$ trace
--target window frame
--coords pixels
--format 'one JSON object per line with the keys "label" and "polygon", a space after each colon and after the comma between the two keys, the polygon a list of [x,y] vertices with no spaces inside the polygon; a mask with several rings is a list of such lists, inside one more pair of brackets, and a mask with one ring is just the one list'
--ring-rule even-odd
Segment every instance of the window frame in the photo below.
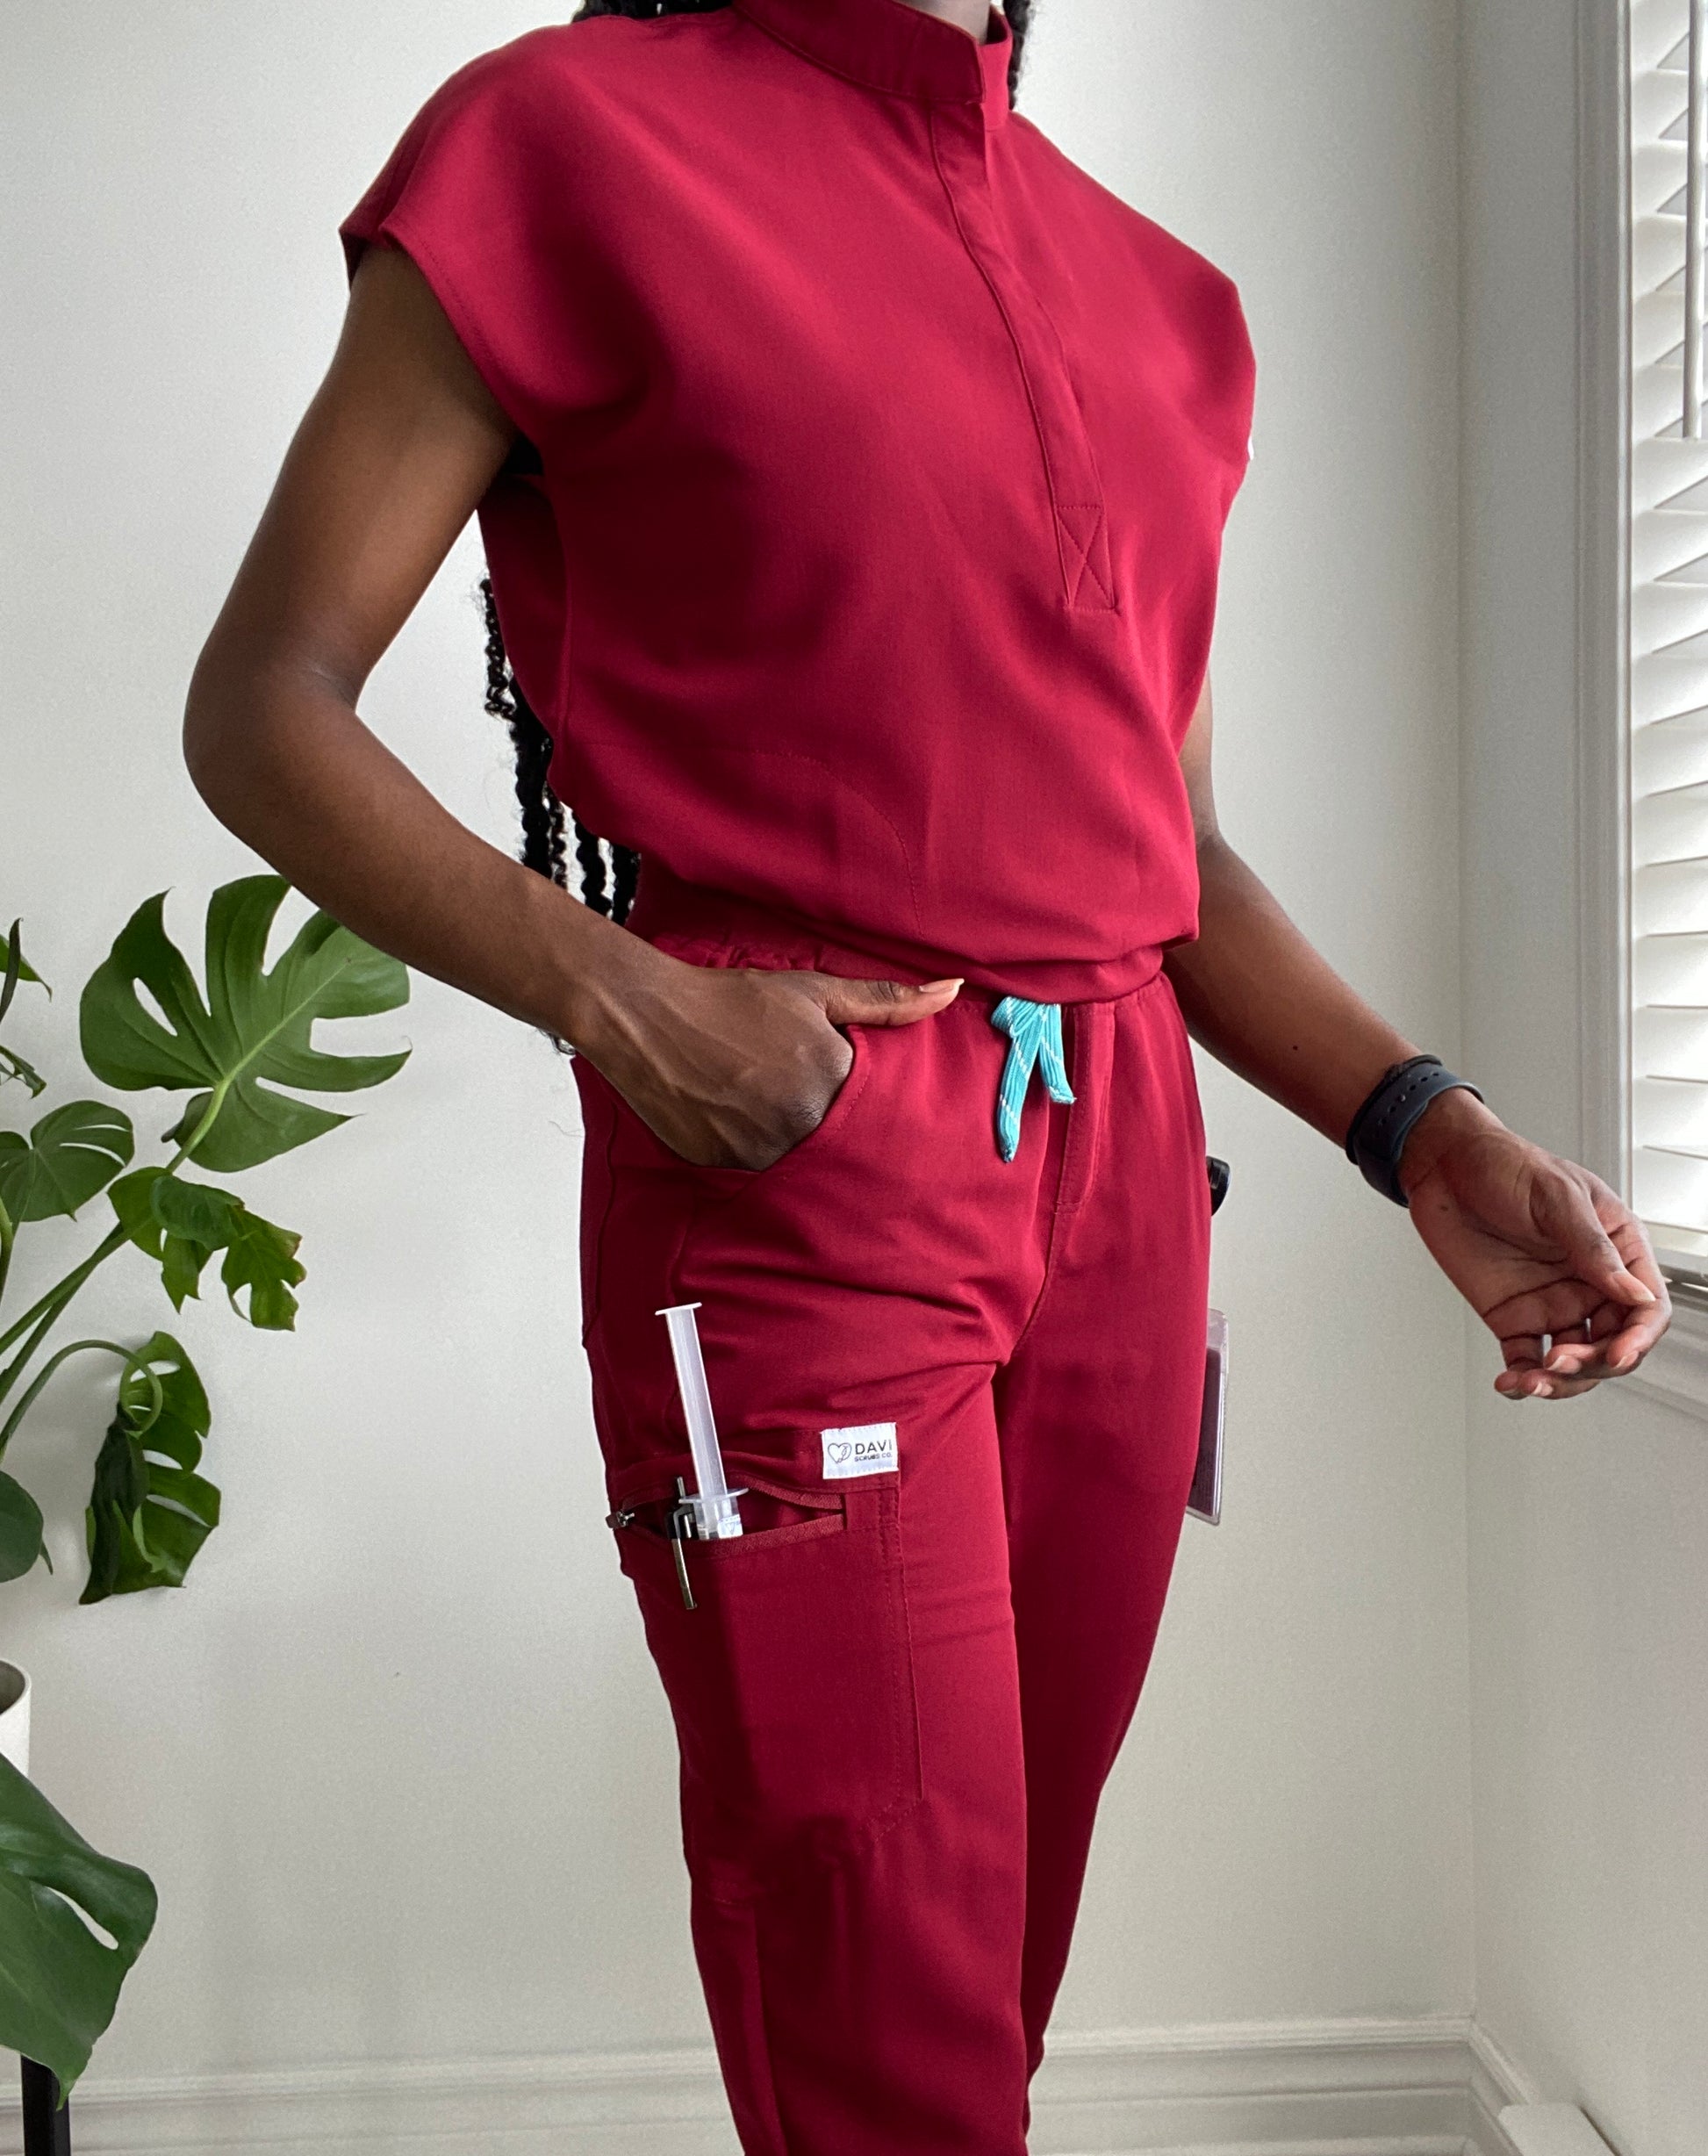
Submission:
{"label": "window frame", "polygon": [[[1628,1200],[1632,1190],[1633,979],[1632,911],[1631,504],[1633,194],[1630,0],[1577,0],[1576,309],[1578,407],[1577,683],[1578,902],[1581,1158]],[[1676,1282],[1674,1327],[1639,1371],[1616,1383],[1700,1415],[1708,1413],[1708,1288]]]}

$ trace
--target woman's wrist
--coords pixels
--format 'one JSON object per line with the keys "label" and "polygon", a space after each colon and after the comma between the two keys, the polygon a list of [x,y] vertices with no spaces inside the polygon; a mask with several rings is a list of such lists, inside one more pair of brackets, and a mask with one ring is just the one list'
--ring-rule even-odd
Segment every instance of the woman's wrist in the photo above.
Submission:
{"label": "woman's wrist", "polygon": [[1409,1199],[1413,1189],[1432,1173],[1444,1154],[1454,1146],[1506,1128],[1500,1118],[1473,1093],[1461,1086],[1438,1095],[1425,1108],[1404,1139],[1396,1171],[1399,1185]]}
{"label": "woman's wrist", "polygon": [[642,1015],[663,998],[664,975],[679,962],[600,916],[585,916],[586,937],[563,993],[562,1013],[555,1026],[561,1038],[609,1076],[642,1053]]}

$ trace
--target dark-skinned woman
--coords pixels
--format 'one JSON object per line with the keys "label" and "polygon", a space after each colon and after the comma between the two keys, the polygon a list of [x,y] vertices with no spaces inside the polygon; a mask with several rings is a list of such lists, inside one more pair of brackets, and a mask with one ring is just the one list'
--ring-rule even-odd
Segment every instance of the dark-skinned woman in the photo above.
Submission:
{"label": "dark-skinned woman", "polygon": [[[185,737],[196,782],[225,822],[358,933],[572,1047],[585,1115],[583,1307],[614,1532],[677,1723],[694,1942],[731,2104],[748,2156],[1020,2156],[1045,2023],[1066,1957],[1098,1796],[1139,1696],[1194,1469],[1204,1364],[1209,1194],[1189,1037],[1354,1153],[1501,1341],[1503,1391],[1557,1400],[1633,1369],[1667,1323],[1665,1291],[1638,1223],[1602,1183],[1510,1132],[1470,1089],[1375,1016],[1317,956],[1218,832],[1211,796],[1209,661],[1222,531],[1249,456],[1255,366],[1236,290],[1219,270],[1095,183],[1011,106],[1028,12],[971,0],[638,0],[526,36],[463,69],[428,102],[342,230],[353,280],[346,329],[194,678]],[[362,686],[475,511],[491,566],[494,697],[517,733],[527,868],[458,825],[359,720]],[[693,1304],[743,1534],[683,1540],[693,1463],[662,1310]],[[565,802],[588,899],[563,888]]]}

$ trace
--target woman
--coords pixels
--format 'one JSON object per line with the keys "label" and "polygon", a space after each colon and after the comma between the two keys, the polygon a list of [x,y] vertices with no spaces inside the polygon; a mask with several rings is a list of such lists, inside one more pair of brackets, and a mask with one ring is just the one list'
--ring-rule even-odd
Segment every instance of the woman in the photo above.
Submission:
{"label": "woman", "polygon": [[[570,1044],[585,1110],[583,1306],[615,1539],[678,1721],[695,1945],[743,2146],[757,2156],[1015,2156],[1073,1923],[1097,1797],[1138,1697],[1192,1474],[1203,1365],[1209,1200],[1188,1036],[1354,1153],[1500,1340],[1506,1395],[1558,1400],[1633,1369],[1667,1324],[1666,1293],[1638,1223],[1602,1183],[1529,1144],[1362,1003],[1311,950],[1216,829],[1207,664],[1222,528],[1246,462],[1254,370],[1236,293],[1220,271],[1097,186],[1009,108],[1028,11],[972,0],[634,0],[530,35],[463,69],[429,102],[343,230],[354,278],[345,332],[194,678],[185,739],[195,780],[220,816],[329,910],[378,945]],[[359,722],[360,688],[477,507],[501,629],[494,704],[515,709],[530,874],[456,824]],[[659,1309],[694,1301],[744,1534],[684,1546],[667,1532],[689,1459]],[[563,891],[555,801],[575,804],[592,906]]]}

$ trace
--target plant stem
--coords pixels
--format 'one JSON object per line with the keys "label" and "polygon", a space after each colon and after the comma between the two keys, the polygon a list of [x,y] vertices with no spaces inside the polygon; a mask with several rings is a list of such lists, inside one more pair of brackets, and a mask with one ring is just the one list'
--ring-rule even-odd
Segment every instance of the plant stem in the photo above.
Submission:
{"label": "plant stem", "polygon": [[[111,1230],[96,1248],[49,1290],[0,1336],[1,1355],[28,1332],[29,1337],[20,1354],[0,1374],[0,1402],[4,1400],[33,1354],[68,1304],[98,1266],[131,1240],[121,1224]],[[208,1105],[193,1132],[161,1170],[163,1175],[174,1176],[186,1159],[190,1159],[219,1112],[229,1087],[224,1080],[212,1089]],[[11,1244],[0,1250],[0,1286],[10,1260]],[[39,1385],[33,1385],[25,1399],[32,1398]],[[16,1413],[7,1427],[8,1433],[16,1422]],[[7,1440],[0,1436],[0,1452]],[[0,1208],[0,1220],[4,1219],[4,1208]]]}
{"label": "plant stem", "polygon": [[4,1292],[16,1238],[15,1226],[4,1204],[0,1202],[0,1298],[4,1298]]}
{"label": "plant stem", "polygon": [[[0,1354],[7,1349],[47,1312],[54,1316],[101,1262],[129,1240],[122,1226],[115,1226],[88,1256],[50,1289],[0,1337]],[[9,1387],[11,1373],[0,1377],[0,1398]]]}
{"label": "plant stem", "polygon": [[0,1375],[0,1401],[4,1399],[20,1376],[60,1313],[58,1306],[47,1311],[13,1362]]}
{"label": "plant stem", "polygon": [[[0,1336],[1,1355],[51,1309],[55,1316],[99,1264],[130,1240],[121,1225],[110,1231],[95,1250],[47,1291]],[[161,1171],[165,1175],[174,1175],[206,1133],[225,1098],[225,1088],[216,1086],[208,1106],[194,1132]],[[0,1399],[4,1399],[17,1375],[18,1363],[0,1376]],[[0,1269],[0,1283],[4,1283],[4,1269]]]}
{"label": "plant stem", "polygon": [[139,1352],[115,1342],[99,1339],[88,1339],[69,1343],[47,1358],[0,1429],[0,1457],[4,1453],[29,1408],[58,1367],[70,1356],[83,1351],[97,1349],[117,1355],[127,1366],[140,1369],[148,1380],[154,1397],[150,1421],[158,1415],[163,1396],[159,1377],[141,1359]]}

